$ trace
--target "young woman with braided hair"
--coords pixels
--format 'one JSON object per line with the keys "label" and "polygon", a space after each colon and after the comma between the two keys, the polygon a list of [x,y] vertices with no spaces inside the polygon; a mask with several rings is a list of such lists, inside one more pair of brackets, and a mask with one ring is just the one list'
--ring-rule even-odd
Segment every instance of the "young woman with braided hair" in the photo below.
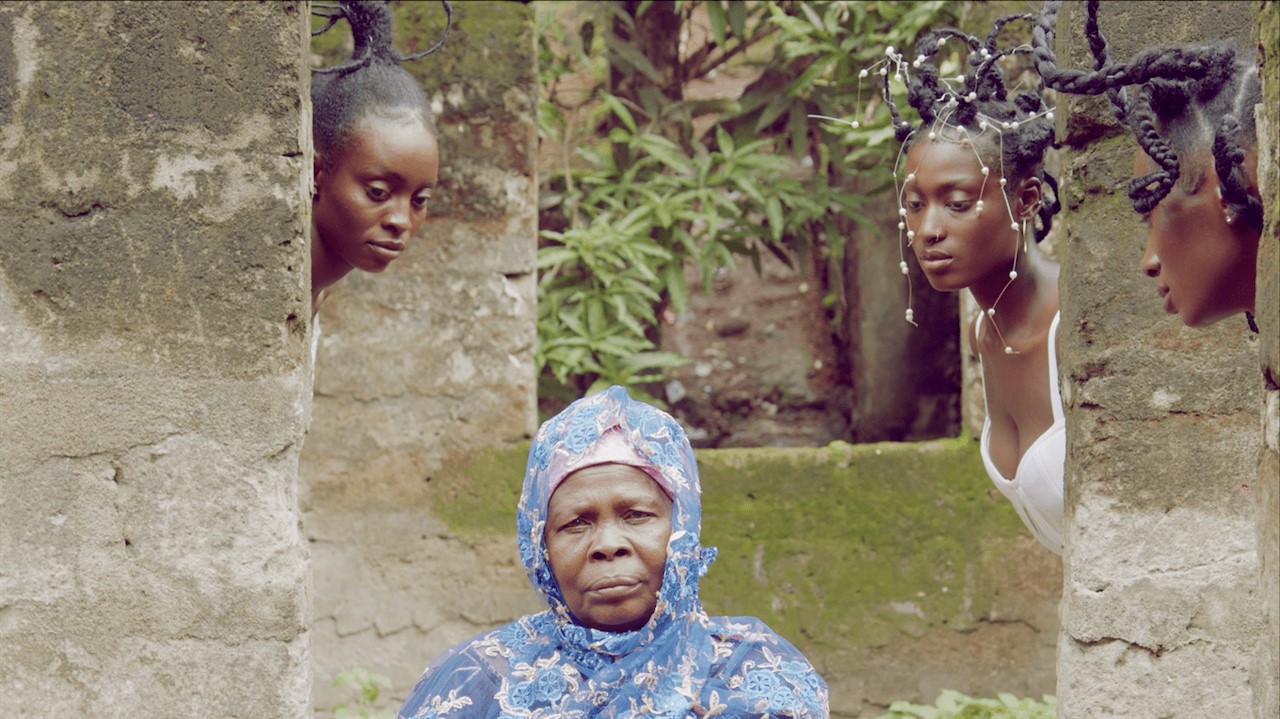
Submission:
{"label": "young woman with braided hair", "polygon": [[[910,248],[932,287],[941,291],[969,290],[983,311],[970,327],[970,341],[981,362],[987,416],[979,443],[987,473],[1040,542],[1055,553],[1062,553],[1065,423],[1057,376],[1058,266],[1037,249],[1057,210],[1056,183],[1043,167],[1045,153],[1052,141],[1052,114],[1036,90],[1009,94],[1000,58],[1030,52],[1029,46],[998,49],[996,39],[1007,22],[1032,20],[1031,15],[1015,15],[999,19],[984,40],[950,28],[931,32],[918,43],[915,60],[906,61],[890,48],[882,71],[884,93],[906,161],[899,191],[899,242]],[[967,51],[968,71],[959,77],[942,77],[933,60],[949,41],[958,41]],[[920,115],[917,127],[902,118],[888,89],[893,76],[906,83],[908,104]],[[910,271],[905,257],[899,267],[904,274]],[[907,321],[913,321],[913,309],[907,309]]]}
{"label": "young woman with braided hair", "polygon": [[1037,68],[1048,87],[1072,94],[1109,96],[1117,117],[1132,129],[1139,143],[1128,195],[1148,226],[1150,232],[1140,267],[1155,280],[1166,311],[1178,315],[1185,325],[1201,328],[1242,311],[1253,328],[1257,249],[1264,219],[1257,178],[1257,141],[1252,108],[1262,99],[1257,67],[1226,44],[1146,49],[1128,63],[1111,63],[1097,19],[1098,3],[1092,0],[1087,4],[1086,37],[1096,62],[1092,71],[1058,67],[1052,48],[1054,26],[1060,2],[1045,2],[1032,37]]}
{"label": "young woman with braided hair", "polygon": [[379,273],[401,254],[427,217],[429,200],[439,174],[439,150],[435,126],[426,96],[411,75],[400,66],[401,61],[419,58],[441,47],[444,37],[428,51],[403,58],[391,48],[391,12],[385,0],[342,0],[333,6],[315,6],[314,13],[330,20],[321,33],[343,18],[350,25],[354,42],[353,58],[340,65],[316,70],[312,89],[314,147],[315,145],[311,285],[313,318],[328,289],[353,269]]}

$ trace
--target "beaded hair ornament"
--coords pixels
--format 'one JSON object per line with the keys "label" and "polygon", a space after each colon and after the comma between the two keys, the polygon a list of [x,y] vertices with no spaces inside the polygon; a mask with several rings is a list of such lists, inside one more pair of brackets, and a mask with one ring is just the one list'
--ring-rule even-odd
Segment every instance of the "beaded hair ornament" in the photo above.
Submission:
{"label": "beaded hair ornament", "polygon": [[[895,137],[901,144],[894,165],[895,188],[898,204],[899,269],[905,277],[910,273],[905,251],[914,242],[916,232],[908,226],[904,201],[907,185],[916,179],[912,172],[900,180],[898,172],[910,143],[923,133],[931,141],[956,142],[972,150],[983,175],[979,198],[984,195],[993,172],[974,145],[976,141],[994,134],[999,166],[997,178],[1011,229],[1017,233],[1013,261],[1008,280],[992,305],[983,310],[1008,355],[1017,353],[1004,339],[996,319],[996,306],[1017,277],[1018,254],[1025,251],[1026,236],[1034,232],[1038,242],[1050,229],[1053,215],[1058,209],[1056,180],[1044,170],[1028,172],[1025,176],[1035,176],[1054,191],[1053,203],[1042,201],[1038,210],[1041,226],[1035,228],[1029,217],[1018,222],[1007,194],[1006,149],[1011,151],[1017,165],[1038,166],[1052,141],[1053,111],[1045,106],[1038,92],[1020,92],[1010,102],[1000,59],[1017,54],[1031,54],[1032,48],[1027,43],[1003,49],[996,44],[1001,31],[1009,22],[1035,20],[1029,13],[998,18],[985,40],[952,28],[933,30],[917,42],[915,59],[908,60],[892,46],[885,48],[884,57],[858,74],[861,79],[875,72],[881,77],[881,94],[890,111]],[[953,76],[943,76],[935,59],[951,39],[967,47],[969,71]],[[906,87],[908,104],[919,113],[920,125],[914,126],[900,115],[891,91],[891,81],[896,77]],[[906,321],[916,327],[911,284],[908,279]],[[860,123],[815,114],[814,118],[845,123],[857,129]],[[985,210],[983,200],[976,201],[973,210],[979,215]],[[1006,148],[1006,133],[1011,146]]]}

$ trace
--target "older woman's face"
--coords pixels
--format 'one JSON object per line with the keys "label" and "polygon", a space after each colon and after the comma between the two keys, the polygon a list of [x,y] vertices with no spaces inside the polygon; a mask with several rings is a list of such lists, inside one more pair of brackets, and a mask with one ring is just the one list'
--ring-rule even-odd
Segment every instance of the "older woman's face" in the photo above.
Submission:
{"label": "older woman's face", "polygon": [[668,539],[671,533],[671,500],[648,474],[637,468],[615,463],[582,468],[565,478],[549,499],[545,541],[552,572],[572,614],[587,627],[615,632],[630,631],[643,626],[653,614],[662,583]]}
{"label": "older woman's face", "polygon": [[[1231,315],[1253,309],[1258,237],[1239,217],[1229,224],[1218,190],[1219,182],[1210,157],[1199,158],[1204,178],[1193,192],[1187,192],[1182,181],[1177,183],[1152,211],[1144,217],[1149,233],[1141,263],[1142,271],[1157,282],[1156,290],[1168,313],[1175,314],[1189,327],[1203,327]],[[1135,156],[1134,171],[1135,177],[1154,171],[1157,165],[1140,149]]]}

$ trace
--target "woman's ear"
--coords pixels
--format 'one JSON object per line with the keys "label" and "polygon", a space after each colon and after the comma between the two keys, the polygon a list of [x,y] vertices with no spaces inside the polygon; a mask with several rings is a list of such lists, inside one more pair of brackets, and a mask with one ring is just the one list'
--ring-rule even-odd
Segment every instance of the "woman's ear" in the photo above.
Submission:
{"label": "woman's ear", "polygon": [[313,155],[313,185],[312,189],[313,199],[318,197],[322,185],[325,165],[323,156],[318,152]]}
{"label": "woman's ear", "polygon": [[1023,219],[1033,219],[1038,211],[1043,201],[1041,180],[1035,177],[1031,177],[1022,181],[1017,189],[1016,204],[1015,210],[1018,218]]}
{"label": "woman's ear", "polygon": [[1212,183],[1217,196],[1224,220],[1229,225],[1234,224],[1236,217],[1235,213],[1225,197],[1215,170],[1207,173],[1207,181]]}

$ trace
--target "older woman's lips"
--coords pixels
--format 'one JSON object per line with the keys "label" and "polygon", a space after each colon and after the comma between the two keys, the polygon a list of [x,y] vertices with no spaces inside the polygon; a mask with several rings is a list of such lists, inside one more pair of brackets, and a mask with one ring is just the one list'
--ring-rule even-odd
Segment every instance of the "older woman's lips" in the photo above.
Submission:
{"label": "older woman's lips", "polygon": [[623,596],[631,593],[640,587],[642,583],[639,579],[632,577],[607,577],[590,583],[585,589],[586,591],[600,596],[608,597]]}

